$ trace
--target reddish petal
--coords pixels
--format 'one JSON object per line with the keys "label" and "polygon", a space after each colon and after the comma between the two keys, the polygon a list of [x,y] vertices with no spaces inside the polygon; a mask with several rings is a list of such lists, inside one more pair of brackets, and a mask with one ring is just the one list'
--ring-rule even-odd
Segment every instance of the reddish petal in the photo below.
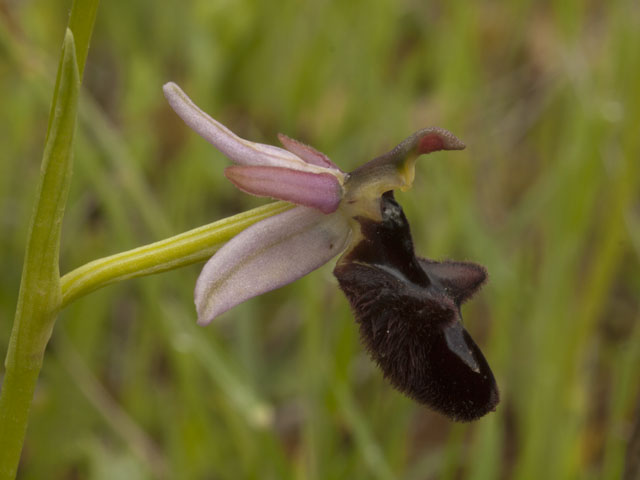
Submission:
{"label": "reddish petal", "polygon": [[262,166],[233,166],[225,169],[225,175],[236,187],[245,192],[259,196],[267,196],[318,209],[326,214],[334,212],[338,208],[342,195],[342,188],[336,177],[328,173],[313,173],[285,168]]}
{"label": "reddish petal", "polygon": [[302,143],[283,134],[278,134],[278,138],[284,147],[289,151],[301,158],[308,163],[337,170],[340,170],[325,154],[308,145]]}

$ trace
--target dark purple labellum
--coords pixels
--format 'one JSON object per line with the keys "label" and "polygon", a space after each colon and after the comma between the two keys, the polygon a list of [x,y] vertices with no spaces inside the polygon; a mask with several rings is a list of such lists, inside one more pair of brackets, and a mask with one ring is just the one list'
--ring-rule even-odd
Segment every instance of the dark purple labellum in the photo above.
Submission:
{"label": "dark purple labellum", "polygon": [[439,262],[415,257],[409,226],[404,213],[390,191],[381,198],[382,222],[359,217],[363,239],[339,260],[334,273],[354,312],[365,346],[392,385],[410,397],[458,421],[472,421],[494,410],[499,401],[497,385],[489,366],[479,348],[462,325],[460,305],[474,294],[486,279],[486,270],[480,265],[464,262]]}

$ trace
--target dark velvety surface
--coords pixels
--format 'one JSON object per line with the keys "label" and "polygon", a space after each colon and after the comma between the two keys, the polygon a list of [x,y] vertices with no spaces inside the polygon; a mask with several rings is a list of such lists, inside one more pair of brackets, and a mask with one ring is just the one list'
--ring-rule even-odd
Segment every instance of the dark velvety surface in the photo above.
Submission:
{"label": "dark velvety surface", "polygon": [[381,200],[382,223],[359,217],[364,239],[340,260],[334,271],[341,288],[349,300],[360,328],[360,334],[367,349],[392,385],[410,397],[456,420],[467,421],[476,419],[495,409],[499,401],[498,389],[492,373],[481,351],[462,325],[460,304],[471,297],[486,279],[486,270],[480,265],[464,262],[439,262],[415,257],[409,226],[402,210],[389,191]]}

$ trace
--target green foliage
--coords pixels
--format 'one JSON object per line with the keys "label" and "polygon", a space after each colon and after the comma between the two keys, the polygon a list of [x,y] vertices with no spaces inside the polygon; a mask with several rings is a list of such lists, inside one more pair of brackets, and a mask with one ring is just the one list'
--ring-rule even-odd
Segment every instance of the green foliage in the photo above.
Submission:
{"label": "green foliage", "polygon": [[[465,309],[466,324],[489,360],[501,388],[502,402],[495,413],[471,425],[454,425],[392,391],[364,353],[345,300],[338,291],[330,265],[292,285],[238,307],[207,328],[196,327],[192,296],[197,266],[109,286],[75,302],[61,313],[35,395],[21,470],[21,478],[174,478],[197,479],[468,478],[473,479],[620,478],[640,384],[640,192],[640,90],[640,13],[633,1],[468,3],[376,0],[345,2],[254,1],[130,2],[115,0],[101,5],[84,74],[73,181],[62,234],[61,273],[92,260],[166,237],[265,203],[236,192],[221,175],[226,159],[183,125],[163,100],[161,84],[175,80],[201,106],[247,139],[275,144],[278,130],[317,147],[347,171],[384,151],[419,128],[435,124],[451,130],[468,145],[465,151],[433,154],[419,161],[414,189],[397,196],[412,224],[418,253],[431,257],[471,260],[487,265],[491,282]],[[36,188],[58,55],[57,41],[66,21],[67,2],[12,2],[0,13],[0,84],[2,88],[0,187],[2,272],[0,276],[0,354],[5,353],[17,299],[28,223]]]}
{"label": "green foliage", "polygon": [[49,121],[35,203],[30,221],[26,243],[22,276],[13,327],[7,351],[2,387],[0,391],[0,479],[11,479],[15,477],[19,461],[31,403],[47,344],[51,335],[62,297],[59,279],[59,268],[58,261],[62,222],[71,180],[73,149],[80,82],[75,43],[72,31],[67,29],[63,44]]}

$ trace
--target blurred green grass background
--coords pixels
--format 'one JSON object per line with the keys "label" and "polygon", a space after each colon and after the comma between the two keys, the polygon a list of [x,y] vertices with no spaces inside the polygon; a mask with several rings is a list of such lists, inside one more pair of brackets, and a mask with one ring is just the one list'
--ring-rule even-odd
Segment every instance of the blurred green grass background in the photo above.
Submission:
{"label": "blurred green grass background", "polygon": [[[349,479],[620,479],[640,393],[640,4],[631,0],[598,1],[498,2],[357,0],[349,2],[227,1],[160,2],[115,0],[101,4],[85,74],[72,189],[63,232],[62,273],[90,260],[147,243],[264,203],[237,192],[221,175],[227,160],[182,123],[163,100],[161,84],[176,80],[199,105],[245,138],[274,145],[279,131],[317,147],[347,171],[385,151],[419,128],[434,124],[451,130],[468,144],[466,151],[437,153],[420,159],[414,189],[397,196],[412,224],[417,250],[423,256],[477,261],[488,267],[491,282],[465,309],[466,326],[482,347],[500,385],[502,401],[496,412],[473,424],[455,424],[401,396],[384,382],[359,343],[356,326],[331,274],[332,263],[291,285],[241,305],[207,328],[196,327],[192,293],[199,266],[111,286],[85,297],[62,312],[50,345],[33,407],[19,478]],[[0,276],[0,356],[5,354],[18,291],[26,231],[35,193],[57,59],[70,2],[7,1],[0,3],[0,146],[1,271]]]}

